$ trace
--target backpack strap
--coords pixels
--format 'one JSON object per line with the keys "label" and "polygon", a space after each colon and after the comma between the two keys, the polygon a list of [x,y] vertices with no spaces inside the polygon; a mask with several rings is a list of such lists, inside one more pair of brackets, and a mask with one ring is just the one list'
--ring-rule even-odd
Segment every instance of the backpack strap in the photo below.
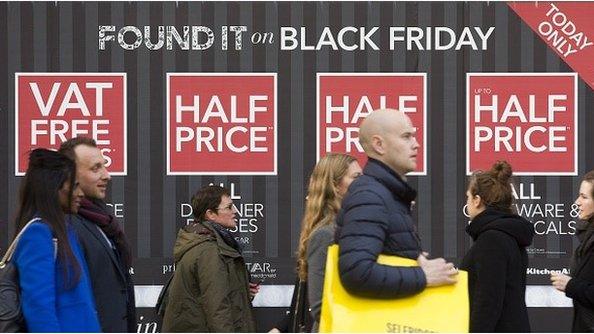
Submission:
{"label": "backpack strap", "polygon": [[[37,221],[42,219],[36,217],[27,222],[27,223],[21,230],[17,235],[11,244],[8,248],[5,254],[0,262],[0,268],[4,267],[6,263],[10,262],[19,240],[22,235],[28,227],[28,226]],[[54,259],[56,258],[57,254],[57,239],[54,238]]]}

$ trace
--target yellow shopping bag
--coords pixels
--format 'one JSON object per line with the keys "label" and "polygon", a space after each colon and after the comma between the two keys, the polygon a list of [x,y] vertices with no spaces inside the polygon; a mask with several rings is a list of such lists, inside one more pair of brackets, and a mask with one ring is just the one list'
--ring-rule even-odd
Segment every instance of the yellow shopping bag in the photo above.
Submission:
{"label": "yellow shopping bag", "polygon": [[[405,298],[383,300],[357,297],[348,293],[341,284],[338,267],[338,245],[329,246],[325,275],[319,332],[468,332],[469,322],[469,302],[467,286],[467,272],[459,271],[457,283],[453,285],[427,288],[419,294]],[[418,261],[394,256],[380,255],[377,263],[394,266],[417,266]]]}

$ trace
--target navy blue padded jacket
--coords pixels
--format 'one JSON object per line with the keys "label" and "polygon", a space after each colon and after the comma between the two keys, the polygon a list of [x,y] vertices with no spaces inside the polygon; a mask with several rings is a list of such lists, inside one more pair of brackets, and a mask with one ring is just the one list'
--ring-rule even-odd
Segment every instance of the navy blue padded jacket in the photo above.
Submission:
{"label": "navy blue padded jacket", "polygon": [[416,192],[396,173],[380,161],[370,158],[363,171],[363,175],[356,179],[350,186],[348,192],[343,200],[340,212],[337,216],[337,230],[335,238],[339,246],[339,269],[341,281],[346,290],[355,295],[374,298],[391,298],[409,296],[420,292],[426,287],[426,276],[420,267],[395,267],[378,264],[377,259],[380,254],[395,255],[412,259],[416,259],[422,251],[420,240],[411,216],[411,202],[416,198]]}

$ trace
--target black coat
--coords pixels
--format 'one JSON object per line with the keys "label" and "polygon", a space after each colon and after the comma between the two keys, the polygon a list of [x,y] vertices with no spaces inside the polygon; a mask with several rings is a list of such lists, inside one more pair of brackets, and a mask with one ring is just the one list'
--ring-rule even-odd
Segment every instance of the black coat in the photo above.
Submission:
{"label": "black coat", "polygon": [[470,332],[530,332],[530,327],[527,309],[525,302],[527,260],[526,246],[531,245],[534,234],[534,229],[532,224],[520,216],[491,209],[487,209],[474,218],[465,230],[472,238],[474,243],[462,261],[461,269],[468,271],[469,277],[470,312]]}
{"label": "black coat", "polygon": [[337,217],[337,225],[336,238],[339,245],[339,269],[341,281],[347,291],[354,294],[374,298],[392,298],[413,295],[422,291],[426,285],[426,279],[421,267],[396,267],[377,264],[379,254],[395,255],[412,259],[416,259],[421,252],[421,244],[411,217],[411,204],[417,193],[397,174],[382,162],[370,158],[363,171],[363,175],[356,179],[350,186]]}
{"label": "black coat", "polygon": [[594,234],[594,228],[590,222],[584,226],[580,223],[578,226],[577,234],[581,242],[574,254],[574,260],[572,264],[571,273],[572,278],[568,283],[565,290],[566,296],[573,299],[574,307],[574,315],[572,327],[572,332],[594,332]]}
{"label": "black coat", "polygon": [[134,293],[134,287],[129,272],[117,254],[98,229],[98,225],[78,215],[73,217],[73,225],[77,233],[79,241],[87,262],[101,328],[103,332],[136,332],[136,317]]}

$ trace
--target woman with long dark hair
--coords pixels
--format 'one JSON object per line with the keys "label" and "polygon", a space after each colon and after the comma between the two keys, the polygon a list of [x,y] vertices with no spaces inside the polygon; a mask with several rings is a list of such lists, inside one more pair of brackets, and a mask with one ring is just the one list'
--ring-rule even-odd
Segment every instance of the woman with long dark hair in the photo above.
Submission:
{"label": "woman with long dark hair", "polygon": [[573,255],[571,263],[571,276],[559,273],[555,273],[551,274],[552,285],[560,291],[565,292],[566,296],[573,299],[574,309],[574,314],[572,326],[572,332],[594,332],[594,238],[594,169],[583,176],[578,195],[575,201],[578,209],[578,216],[580,220],[576,228],[576,233],[580,243]]}
{"label": "woman with long dark hair", "polygon": [[74,232],[65,214],[78,212],[83,194],[76,181],[76,171],[74,162],[60,153],[45,149],[35,149],[30,153],[28,169],[21,183],[19,202],[16,225],[19,232],[31,221],[35,220],[25,228],[17,244],[14,256],[14,262],[18,270],[23,312],[28,332],[99,332],[100,330],[86,264]]}
{"label": "woman with long dark hair", "polygon": [[461,269],[468,271],[469,277],[470,317],[470,332],[530,332],[530,326],[525,302],[526,272],[528,261],[526,247],[532,243],[534,228],[530,222],[514,213],[512,209],[512,190],[510,182],[513,170],[506,161],[497,161],[488,172],[475,172],[471,177],[466,194],[467,200],[467,208],[471,221],[466,230],[474,242],[462,261]]}

